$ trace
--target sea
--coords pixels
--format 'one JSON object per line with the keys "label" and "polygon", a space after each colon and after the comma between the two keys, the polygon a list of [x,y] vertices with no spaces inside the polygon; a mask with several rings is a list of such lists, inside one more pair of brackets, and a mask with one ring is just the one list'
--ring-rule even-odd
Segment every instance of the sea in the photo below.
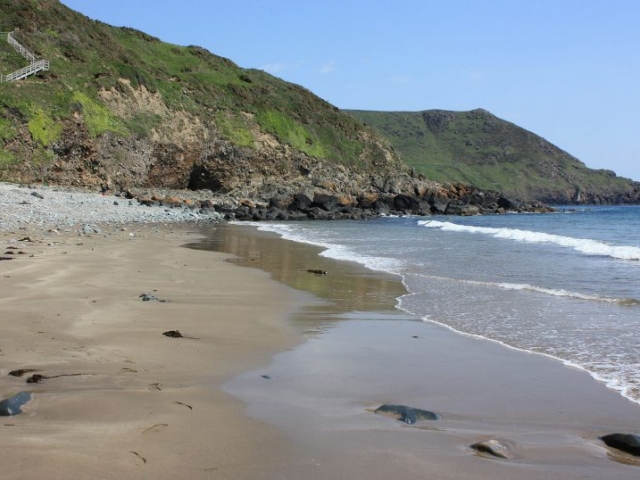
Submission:
{"label": "sea", "polygon": [[496,342],[505,347],[550,357],[570,367],[585,370],[595,379],[633,402],[640,404],[640,206],[566,206],[546,214],[514,214],[462,217],[383,217],[368,221],[264,222],[255,224],[260,230],[274,232],[286,239],[322,247],[321,256],[362,264],[369,269],[396,275],[406,287],[406,293],[397,299],[397,308],[415,317],[417,321],[431,322],[480,341]]}

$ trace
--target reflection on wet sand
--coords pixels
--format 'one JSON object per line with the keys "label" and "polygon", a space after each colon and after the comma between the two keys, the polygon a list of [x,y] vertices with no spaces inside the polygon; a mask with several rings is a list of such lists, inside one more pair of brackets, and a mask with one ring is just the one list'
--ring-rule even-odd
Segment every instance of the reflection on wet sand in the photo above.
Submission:
{"label": "reflection on wet sand", "polygon": [[[254,226],[230,225],[218,225],[202,230],[206,238],[199,243],[188,245],[192,248],[203,249],[232,254],[239,258],[231,260],[238,265],[259,268],[271,274],[274,279],[296,289],[307,291],[326,301],[308,308],[294,319],[294,323],[302,327],[308,333],[317,329],[322,330],[339,320],[339,314],[352,311],[367,312],[384,312],[395,311],[396,298],[407,292],[398,277],[383,273],[371,271],[354,262],[339,261],[320,256],[322,249],[314,246],[281,239],[277,234],[258,231]],[[326,271],[328,275],[318,275],[308,270]]]}

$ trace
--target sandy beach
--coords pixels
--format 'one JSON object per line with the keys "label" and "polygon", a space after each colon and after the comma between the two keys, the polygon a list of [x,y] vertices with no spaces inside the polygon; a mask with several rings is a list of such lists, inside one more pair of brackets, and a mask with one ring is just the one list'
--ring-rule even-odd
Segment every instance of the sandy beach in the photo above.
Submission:
{"label": "sandy beach", "polygon": [[[31,233],[31,241],[14,242],[15,236],[4,235],[2,247],[18,246],[14,260],[0,262],[2,336],[0,342],[0,391],[3,399],[21,391],[30,391],[33,397],[22,414],[0,419],[1,478],[261,478],[262,465],[272,463],[286,453],[280,431],[244,416],[242,404],[216,387],[231,376],[266,363],[271,355],[295,343],[297,336],[285,321],[300,306],[299,295],[258,270],[242,269],[224,261],[229,256],[180,247],[194,238],[188,228],[148,226],[91,236]],[[8,376],[10,370],[31,369],[47,377],[39,383],[27,384],[28,373],[21,377]],[[168,338],[161,333],[178,329],[186,338]],[[141,301],[140,294],[147,293],[167,302]]]}
{"label": "sandy beach", "polygon": [[[396,277],[370,271],[356,264],[318,256],[319,248],[283,240],[274,235],[255,231],[253,227],[219,226],[206,236],[211,248],[243,257],[238,263],[263,268],[278,280],[298,289],[310,291],[325,301],[294,316],[294,325],[305,334],[305,341],[286,352],[277,355],[269,365],[244,373],[222,387],[248,404],[247,412],[254,418],[274,424],[286,433],[295,447],[293,461],[281,467],[277,478],[342,478],[462,479],[637,478],[640,461],[607,448],[598,437],[614,432],[634,433],[640,430],[640,407],[594,380],[584,372],[566,367],[556,360],[512,350],[495,343],[458,334],[438,325],[426,323],[393,308],[402,286]],[[383,404],[402,404],[439,413],[440,421],[408,425],[371,413]],[[494,439],[505,447],[509,460],[483,456],[469,448],[471,444]],[[309,267],[328,271],[328,276],[313,277],[305,271]]]}
{"label": "sandy beach", "polygon": [[[131,225],[125,230],[113,226],[94,236],[41,231],[27,232],[32,241],[18,241],[23,233],[2,233],[3,248],[14,247],[15,260],[0,262],[2,336],[0,340],[0,390],[3,398],[26,390],[33,395],[22,414],[0,419],[2,478],[212,478],[221,479],[436,478],[451,479],[636,478],[640,468],[628,454],[615,456],[598,438],[601,434],[640,431],[640,408],[580,372],[543,357],[528,355],[453,333],[396,311],[393,300],[404,290],[397,278],[317,256],[318,248],[290,242],[245,226]],[[372,412],[386,402],[436,411],[441,419],[410,426]],[[508,448],[509,460],[478,455],[468,445],[493,438]],[[178,329],[185,338],[168,338],[161,333]],[[7,375],[16,369],[35,369],[21,377]],[[45,376],[39,383],[25,383],[33,373]],[[307,269],[327,269],[327,276],[310,274]],[[143,292],[165,301],[141,301]]]}

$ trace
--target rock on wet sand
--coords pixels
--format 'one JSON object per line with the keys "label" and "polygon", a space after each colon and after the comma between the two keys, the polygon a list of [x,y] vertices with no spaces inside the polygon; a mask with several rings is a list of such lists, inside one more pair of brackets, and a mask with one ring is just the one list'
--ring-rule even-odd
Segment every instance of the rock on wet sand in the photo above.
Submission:
{"label": "rock on wet sand", "polygon": [[21,407],[27,403],[31,400],[31,393],[23,391],[15,395],[4,400],[0,401],[0,416],[10,416],[22,413]]}
{"label": "rock on wet sand", "polygon": [[381,406],[374,411],[376,414],[388,416],[402,422],[409,424],[414,424],[421,420],[437,420],[440,418],[438,414],[428,411],[406,406],[400,405],[386,404]]}

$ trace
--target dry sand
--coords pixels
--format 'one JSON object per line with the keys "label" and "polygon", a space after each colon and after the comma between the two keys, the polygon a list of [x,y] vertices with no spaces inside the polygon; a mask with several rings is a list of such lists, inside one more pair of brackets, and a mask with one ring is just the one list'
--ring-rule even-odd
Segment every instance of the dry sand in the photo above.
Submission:
{"label": "dry sand", "polygon": [[[280,431],[243,415],[243,404],[216,387],[234,375],[267,362],[272,353],[287,348],[299,337],[286,325],[286,318],[299,307],[301,296],[257,270],[241,269],[223,260],[229,256],[180,247],[195,237],[179,227],[133,227],[131,231],[114,231],[110,234],[89,237],[31,234],[34,242],[14,242],[16,260],[0,262],[0,396],[4,398],[21,391],[32,391],[33,399],[24,408],[24,414],[0,418],[0,477],[21,479],[114,478],[261,478],[266,466],[286,459],[287,446]],[[30,367],[45,376],[67,375],[28,385],[24,378],[9,377],[7,372]],[[138,295],[148,292],[167,302],[142,301]],[[176,329],[189,338],[168,338],[161,333]],[[11,245],[5,233],[2,248]]]}
{"label": "dry sand", "polygon": [[[465,337],[394,311],[393,301],[403,290],[397,279],[317,256],[318,249],[257,233],[250,227],[221,226],[202,231],[208,246],[225,254],[182,248],[183,243],[199,241],[200,235],[177,227],[142,227],[90,237],[55,236],[38,243],[15,243],[25,253],[15,260],[0,262],[0,390],[2,398],[26,389],[34,394],[21,415],[0,418],[0,478],[54,478],[371,479],[459,479],[638,478],[640,467],[615,462],[597,436],[615,431],[640,432],[640,408],[582,374],[551,360]],[[381,403],[401,403],[438,412],[441,420],[412,427],[371,413]],[[490,437],[510,447],[510,461],[477,456],[468,444]],[[46,376],[65,375],[28,386],[24,379],[7,376],[9,370],[33,367]],[[231,254],[243,257],[239,263],[260,268],[241,268],[225,261]],[[149,293],[168,302],[142,302],[139,294]],[[189,338],[166,338],[161,332],[176,329]],[[308,274],[308,268],[329,270],[327,277]],[[285,285],[314,293],[314,298]]]}

